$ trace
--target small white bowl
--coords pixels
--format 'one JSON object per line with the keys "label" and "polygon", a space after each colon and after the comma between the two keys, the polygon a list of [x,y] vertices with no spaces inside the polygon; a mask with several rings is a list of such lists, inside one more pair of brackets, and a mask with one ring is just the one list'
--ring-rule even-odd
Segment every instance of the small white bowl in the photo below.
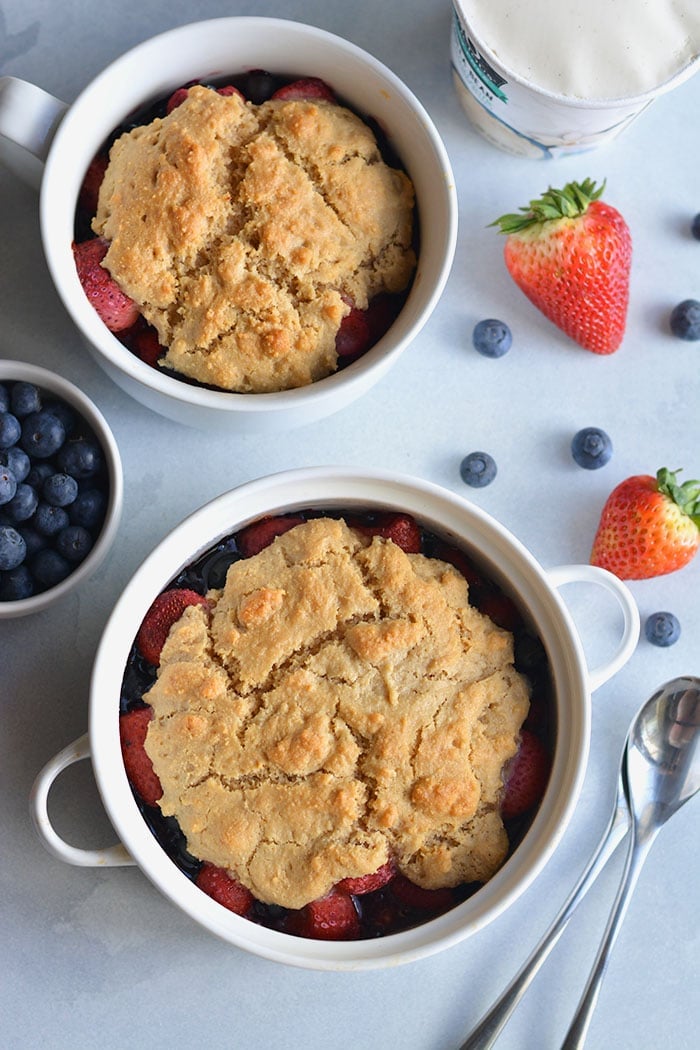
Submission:
{"label": "small white bowl", "polygon": [[[590,727],[590,692],[616,673],[636,648],[640,617],[628,588],[609,573],[584,564],[546,571],[504,527],[476,507],[445,490],[419,480],[372,471],[359,474],[354,469],[326,467],[291,471],[251,482],[214,500],[188,518],[162,541],[136,573],[115,606],[98,648],[92,676],[88,734],[66,748],[46,765],[35,781],[31,804],[35,826],[46,847],[61,860],[84,866],[138,864],[153,883],[188,915],[226,941],[261,956],[287,964],[323,970],[360,970],[407,962],[437,952],[478,931],[504,911],[532,882],[554,851],[570,819],[580,791],[588,755]],[[156,595],[186,566],[226,536],[258,518],[305,508],[325,510],[400,510],[412,515],[427,529],[471,554],[488,574],[515,598],[542,640],[548,655],[553,683],[556,737],[551,776],[543,801],[526,836],[496,875],[470,898],[439,917],[414,928],[377,939],[336,942],[306,939],[266,928],[230,912],[207,896],[170,860],[144,822],[127,780],[119,743],[118,716],[122,678],[136,631]],[[47,799],[52,782],[70,763],[91,757],[101,797],[122,844],[93,852],[70,846],[56,833],[48,817]],[[619,603],[625,621],[614,656],[599,666],[589,670],[579,636],[557,588],[578,580],[598,584]]]}
{"label": "small white bowl", "polygon": [[103,452],[108,478],[107,508],[101,531],[87,557],[60,583],[42,592],[21,600],[0,602],[0,620],[20,617],[40,611],[61,598],[93,573],[106,555],[113,541],[121,516],[123,501],[123,473],[121,459],[116,441],[106,420],[92,401],[76,386],[61,376],[43,368],[18,361],[0,360],[0,382],[27,381],[64,401],[75,410],[91,429]]}
{"label": "small white bowl", "polygon": [[[0,78],[0,131],[11,139],[21,136],[30,151],[47,158],[41,186],[41,231],[47,262],[58,293],[99,364],[119,386],[144,405],[172,419],[204,429],[222,429],[241,433],[278,431],[309,423],[339,410],[373,386],[417,336],[437,304],[451,268],[456,243],[457,201],[454,180],[446,150],[430,117],[409,88],[373,56],[333,34],[296,22],[261,17],[229,17],[184,25],[150,39],[123,55],[96,77],[69,108],[36,87],[12,78]],[[144,363],[122,345],[97,316],[80,286],[71,250],[76,203],[85,170],[108,134],[142,103],[163,96],[191,80],[244,72],[258,68],[277,74],[320,77],[358,113],[376,120],[411,178],[415,189],[420,242],[417,269],[407,300],[390,330],[364,355],[343,370],[305,387],[276,393],[240,394],[212,390],[182,381]]]}

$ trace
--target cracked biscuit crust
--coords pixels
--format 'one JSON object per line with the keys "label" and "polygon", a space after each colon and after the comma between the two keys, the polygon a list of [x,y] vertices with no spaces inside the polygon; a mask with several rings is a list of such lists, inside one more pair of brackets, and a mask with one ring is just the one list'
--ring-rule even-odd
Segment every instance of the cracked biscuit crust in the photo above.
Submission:
{"label": "cracked biscuit crust", "polygon": [[161,811],[177,817],[192,854],[226,869],[261,901],[296,909],[324,895],[339,879],[370,874],[390,858],[416,884],[432,888],[488,879],[504,861],[509,843],[498,810],[504,764],[516,751],[518,734],[529,704],[526,682],[513,666],[512,636],[469,605],[467,581],[447,563],[404,552],[391,541],[363,536],[340,520],[315,519],[291,529],[256,556],[232,564],[223,590],[210,592],[211,606],[190,606],[172,629],[163,649],[157,682],[144,698],[154,708],[145,746],[163,787]]}
{"label": "cracked biscuit crust", "polygon": [[192,379],[230,391],[269,392],[306,385],[335,371],[335,336],[351,302],[361,310],[379,292],[399,293],[408,286],[416,264],[412,246],[414,195],[409,178],[383,161],[371,129],[350,111],[331,102],[271,100],[258,106],[196,85],[172,114],[123,135],[113,144],[92,229],[111,243],[103,264],[158,332],[160,343],[168,349],[162,364]]}

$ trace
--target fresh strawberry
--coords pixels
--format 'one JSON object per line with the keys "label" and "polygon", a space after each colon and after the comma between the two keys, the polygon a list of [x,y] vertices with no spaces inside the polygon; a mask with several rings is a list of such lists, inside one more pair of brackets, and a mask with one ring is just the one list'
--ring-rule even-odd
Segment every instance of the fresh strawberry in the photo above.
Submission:
{"label": "fresh strawberry", "polygon": [[125,294],[111,276],[108,270],[101,265],[109,247],[108,242],[101,238],[92,239],[72,245],[77,272],[81,284],[89,301],[107,327],[114,332],[120,332],[134,324],[140,315],[137,306],[131,298]]}
{"label": "fresh strawberry", "polygon": [[374,872],[364,876],[346,878],[336,883],[336,890],[355,895],[362,895],[377,890],[391,881],[397,873],[393,861],[388,861]]}
{"label": "fresh strawberry", "polygon": [[501,806],[501,815],[505,821],[522,815],[533,808],[541,800],[546,787],[550,769],[550,759],[548,751],[538,736],[523,728],[518,750],[508,766],[503,799]]}
{"label": "fresh strawberry", "polygon": [[237,536],[237,545],[239,550],[244,557],[250,557],[258,553],[263,549],[271,544],[275,538],[297,525],[303,523],[304,519],[298,516],[288,515],[261,519],[244,528]]}
{"label": "fresh strawberry", "polygon": [[561,190],[552,189],[520,210],[521,214],[507,214],[494,221],[507,236],[504,252],[507,269],[520,289],[543,314],[581,346],[597,354],[610,354],[619,348],[624,335],[629,295],[629,278],[632,250],[630,232],[622,215],[614,208],[600,200],[605,184],[598,189],[592,180],[586,179],[580,184],[572,181]]}
{"label": "fresh strawberry", "polygon": [[127,777],[138,795],[147,805],[153,806],[162,797],[162,788],[158,777],[154,771],[151,760],[145,750],[144,746],[149,723],[154,715],[151,706],[144,706],[121,714],[119,718],[119,733],[122,756]]}
{"label": "fresh strawberry", "polygon": [[613,490],[605,503],[594,540],[590,559],[592,564],[609,570],[621,579],[645,579],[673,572],[688,564],[700,545],[700,481],[692,480],[679,484],[676,479],[677,472],[661,468],[655,478],[650,475],[638,475],[626,479]]}
{"label": "fresh strawberry", "polygon": [[397,875],[391,884],[391,893],[404,905],[421,910],[444,911],[456,902],[454,891],[448,887],[432,889],[423,888],[412,882],[403,875]]}
{"label": "fresh strawberry", "polygon": [[136,637],[136,645],[143,658],[153,665],[158,666],[162,649],[171,628],[188,606],[195,604],[208,605],[206,597],[190,589],[178,588],[163,592],[155,599],[143,620]]}
{"label": "fresh strawberry", "polygon": [[272,99],[284,101],[319,100],[332,102],[336,101],[334,94],[327,84],[319,78],[309,77],[296,80],[276,90],[272,95]]}
{"label": "fresh strawberry", "polygon": [[247,915],[253,906],[254,900],[252,893],[243,885],[230,877],[226,870],[209,863],[204,863],[195,881],[197,886],[205,893],[229,910],[243,916]]}
{"label": "fresh strawberry", "polygon": [[387,512],[378,514],[374,523],[356,526],[359,530],[369,536],[379,536],[392,541],[407,553],[421,553],[421,534],[420,529],[415,520],[408,515],[397,513]]}
{"label": "fresh strawberry", "polygon": [[298,911],[290,913],[285,928],[287,932],[300,936],[314,939],[331,940],[353,939],[359,936],[360,927],[358,914],[352,899],[348,894],[333,890],[326,896],[310,903]]}
{"label": "fresh strawberry", "polygon": [[96,212],[99,192],[108,163],[108,156],[104,153],[98,153],[91,162],[88,168],[79,192],[78,207],[88,215],[94,216]]}

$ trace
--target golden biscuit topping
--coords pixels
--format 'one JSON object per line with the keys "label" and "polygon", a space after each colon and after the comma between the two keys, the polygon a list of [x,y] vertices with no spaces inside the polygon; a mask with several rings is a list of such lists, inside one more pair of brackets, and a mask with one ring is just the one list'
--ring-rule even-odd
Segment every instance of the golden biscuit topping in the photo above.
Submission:
{"label": "golden biscuit topping", "polygon": [[190,606],[173,627],[162,651],[158,679],[144,698],[155,709],[145,746],[162,785],[161,811],[177,818],[193,855],[226,869],[261,901],[296,909],[328,892],[341,879],[370,874],[391,858],[399,870],[419,886],[434,888],[488,879],[504,861],[509,844],[499,813],[503,766],[514,754],[529,702],[526,682],[513,666],[512,636],[469,605],[467,581],[450,565],[418,554],[407,554],[388,539],[370,538],[335,519],[315,519],[294,527],[258,554],[231,565],[223,590],[209,592],[210,606]]}
{"label": "golden biscuit topping", "polygon": [[385,164],[370,128],[346,108],[331,102],[270,100],[259,106],[194,85],[183,102],[167,116],[123,135],[113,144],[92,229],[111,243],[103,264],[154,327],[167,352],[162,364],[188,377],[231,391],[272,391],[307,385],[336,369],[335,337],[351,302],[361,310],[379,293],[399,293],[408,286],[416,264],[412,247],[414,191],[406,174]]}

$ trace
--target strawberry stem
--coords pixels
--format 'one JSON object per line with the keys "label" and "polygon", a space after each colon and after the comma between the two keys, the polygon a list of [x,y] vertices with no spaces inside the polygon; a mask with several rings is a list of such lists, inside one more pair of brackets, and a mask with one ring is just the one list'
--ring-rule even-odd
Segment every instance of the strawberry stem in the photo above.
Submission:
{"label": "strawberry stem", "polygon": [[503,215],[488,225],[500,227],[500,232],[506,234],[517,233],[532,226],[552,220],[559,220],[563,218],[576,218],[584,214],[592,202],[600,198],[605,188],[605,180],[599,188],[593,180],[587,178],[582,183],[572,182],[566,184],[562,190],[550,188],[541,197],[530,201],[529,205],[520,208],[518,213],[511,213]]}
{"label": "strawberry stem", "polygon": [[678,483],[676,477],[680,470],[672,471],[662,467],[657,472],[656,478],[658,491],[673,501],[696,525],[700,530],[700,479],[689,480],[681,484]]}

